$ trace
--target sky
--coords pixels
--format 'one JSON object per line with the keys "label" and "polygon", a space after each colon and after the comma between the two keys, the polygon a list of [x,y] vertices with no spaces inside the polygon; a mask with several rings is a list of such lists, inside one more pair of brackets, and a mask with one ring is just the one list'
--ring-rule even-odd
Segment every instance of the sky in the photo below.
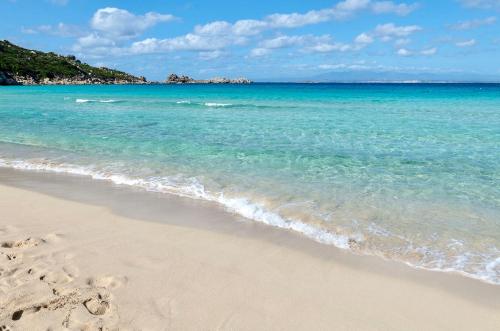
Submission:
{"label": "sky", "polygon": [[371,76],[400,78],[425,77],[452,80],[500,80],[500,0],[422,0],[412,1],[358,0],[329,1],[325,0],[271,0],[263,1],[223,0],[142,0],[107,1],[103,0],[0,0],[0,39],[5,39],[24,47],[76,56],[89,64],[119,69],[133,74],[146,76],[147,80],[164,80],[169,73],[185,74],[197,78],[208,78],[216,76],[239,77],[243,76],[256,80],[295,80],[334,79],[338,77],[361,79]]}

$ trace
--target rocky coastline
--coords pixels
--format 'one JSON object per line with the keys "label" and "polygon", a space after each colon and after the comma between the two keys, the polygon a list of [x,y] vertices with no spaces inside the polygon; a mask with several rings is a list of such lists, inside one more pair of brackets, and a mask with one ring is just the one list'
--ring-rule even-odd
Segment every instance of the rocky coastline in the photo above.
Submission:
{"label": "rocky coastline", "polygon": [[28,76],[12,76],[0,71],[0,85],[114,85],[137,84],[148,84],[145,78],[141,77],[136,79],[107,79],[88,77],[70,77],[72,78],[63,77],[45,78],[41,80],[37,80],[36,78]]}

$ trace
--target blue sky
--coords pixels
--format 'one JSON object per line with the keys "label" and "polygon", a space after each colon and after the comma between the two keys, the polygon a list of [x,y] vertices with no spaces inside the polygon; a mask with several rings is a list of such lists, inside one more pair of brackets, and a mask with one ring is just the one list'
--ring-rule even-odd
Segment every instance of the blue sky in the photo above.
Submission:
{"label": "blue sky", "polygon": [[381,77],[396,73],[423,73],[451,79],[467,79],[471,77],[494,77],[500,81],[500,0],[424,0],[410,1],[360,0],[328,1],[324,0],[279,0],[258,1],[224,0],[201,1],[155,0],[146,1],[128,0],[113,1],[95,0],[0,0],[0,37],[25,47],[65,54],[73,54],[90,64],[120,69],[155,80],[164,79],[168,73],[176,72],[200,78],[222,75],[231,77],[244,76],[254,79],[309,79],[342,73],[355,76],[365,73],[375,73]]}

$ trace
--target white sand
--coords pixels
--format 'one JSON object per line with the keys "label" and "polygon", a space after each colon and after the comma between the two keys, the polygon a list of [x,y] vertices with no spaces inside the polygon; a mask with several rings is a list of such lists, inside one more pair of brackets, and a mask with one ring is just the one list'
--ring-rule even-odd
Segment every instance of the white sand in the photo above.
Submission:
{"label": "white sand", "polygon": [[[0,266],[0,326],[5,330],[58,330],[66,327],[75,330],[113,329],[138,330],[500,330],[500,287],[457,276],[415,270],[374,258],[360,257],[340,252],[333,255],[312,253],[319,248],[309,249],[308,242],[294,246],[260,239],[254,235],[245,236],[197,228],[155,223],[116,215],[110,209],[65,200],[12,187],[0,186]],[[360,260],[363,267],[356,267]]]}

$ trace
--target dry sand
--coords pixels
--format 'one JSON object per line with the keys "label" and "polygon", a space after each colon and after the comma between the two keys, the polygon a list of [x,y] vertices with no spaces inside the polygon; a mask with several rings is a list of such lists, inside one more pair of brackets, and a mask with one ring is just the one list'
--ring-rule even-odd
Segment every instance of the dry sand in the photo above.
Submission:
{"label": "dry sand", "polygon": [[[0,198],[0,330],[57,330],[66,328],[76,330],[118,329],[123,330],[500,330],[500,287],[455,275],[417,270],[378,258],[357,256],[315,243],[284,231],[239,222],[237,218],[204,206],[194,206],[201,224],[213,222],[231,223],[227,227],[214,225],[213,229],[193,225],[184,212],[164,212],[165,223],[136,219],[115,211],[111,206],[87,204],[1,184]],[[147,204],[122,200],[134,211],[149,208]],[[73,186],[68,186],[68,192],[78,190]],[[180,203],[178,208],[187,208]]]}

